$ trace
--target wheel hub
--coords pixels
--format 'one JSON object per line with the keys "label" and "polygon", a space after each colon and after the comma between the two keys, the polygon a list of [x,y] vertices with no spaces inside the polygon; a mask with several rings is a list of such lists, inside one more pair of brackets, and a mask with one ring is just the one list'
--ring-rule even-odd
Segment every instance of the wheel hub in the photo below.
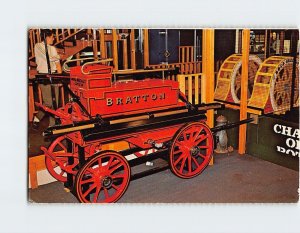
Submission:
{"label": "wheel hub", "polygon": [[102,185],[106,188],[110,188],[112,186],[113,180],[112,178],[107,176],[108,177],[104,177],[102,181]]}
{"label": "wheel hub", "polygon": [[190,154],[191,156],[196,157],[199,153],[200,152],[200,148],[196,146],[195,147],[191,147],[190,150]]}

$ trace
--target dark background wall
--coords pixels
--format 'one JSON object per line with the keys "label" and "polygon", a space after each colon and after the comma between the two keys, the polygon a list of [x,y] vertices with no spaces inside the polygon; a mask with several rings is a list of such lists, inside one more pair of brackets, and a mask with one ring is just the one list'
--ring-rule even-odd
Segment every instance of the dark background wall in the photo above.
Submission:
{"label": "dark background wall", "polygon": [[215,30],[215,61],[220,60],[224,60],[229,56],[235,53],[235,43],[236,31],[234,30]]}
{"label": "dark background wall", "polygon": [[[166,34],[166,30],[164,29],[152,29],[150,30],[149,31],[149,53],[150,58],[149,60],[150,64],[159,64],[163,62],[175,63],[178,62],[178,58],[179,36],[179,30],[168,29],[167,32],[167,36]],[[170,54],[170,55],[167,59],[164,55],[164,54],[166,50],[168,50]],[[166,47],[166,39],[167,41],[167,49]]]}
{"label": "dark background wall", "polygon": [[[149,42],[150,60],[150,64],[159,64],[167,61],[170,63],[178,62],[178,46],[194,46],[194,29],[185,30],[171,29],[167,30],[168,34],[167,36],[168,46],[168,50],[170,53],[170,57],[166,60],[164,53],[166,49],[165,42],[166,38],[165,29],[150,29],[149,32]],[[215,61],[224,60],[235,52],[235,30],[215,30]],[[198,57],[202,57],[201,50],[202,52],[202,30],[198,29],[200,30],[196,30],[196,35],[198,39],[197,45],[200,45],[196,52],[200,53]]]}

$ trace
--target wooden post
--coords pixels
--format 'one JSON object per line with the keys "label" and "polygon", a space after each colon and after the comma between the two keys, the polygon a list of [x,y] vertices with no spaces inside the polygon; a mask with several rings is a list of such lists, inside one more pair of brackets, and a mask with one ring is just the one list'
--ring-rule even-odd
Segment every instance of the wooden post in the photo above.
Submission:
{"label": "wooden post", "polygon": [[280,55],[283,55],[284,49],[284,45],[285,31],[281,31],[280,34]]}
{"label": "wooden post", "polygon": [[100,29],[100,55],[102,59],[108,58],[107,57],[106,52],[105,42],[105,38],[104,29]]}
{"label": "wooden post", "polygon": [[135,34],[134,29],[131,29],[130,36],[130,48],[131,54],[130,52],[131,56],[131,67],[134,71],[136,68],[136,57],[135,42]]}
{"label": "wooden post", "polygon": [[235,45],[235,53],[238,54],[239,52],[239,29],[236,29]]}
{"label": "wooden post", "polygon": [[[204,29],[203,32],[203,51],[202,72],[203,74],[201,80],[201,98],[203,103],[210,103],[214,101],[214,30],[212,29]],[[211,129],[214,125],[214,110],[208,110],[206,114],[207,116],[207,124]]]}
{"label": "wooden post", "polygon": [[94,60],[98,60],[98,49],[96,34],[96,29],[93,29],[93,44],[92,42],[93,46],[93,52]]}
{"label": "wooden post", "polygon": [[[242,33],[242,67],[241,84],[241,88],[240,109],[240,120],[243,120],[247,118],[247,101],[248,79],[248,68],[249,60],[250,38],[250,30],[248,29],[244,29]],[[242,155],[245,154],[246,148],[246,136],[247,124],[242,124],[244,125],[239,126],[239,144],[238,153]]]}
{"label": "wooden post", "polygon": [[185,94],[185,88],[186,90],[185,83],[185,75],[179,74],[181,75],[177,75],[178,82],[179,84],[179,88],[182,93]]}
{"label": "wooden post", "polygon": [[[212,29],[205,29],[203,30],[202,49],[202,66],[201,89],[201,102],[204,103],[209,103],[213,102],[214,98],[214,30]],[[214,110],[208,110],[206,114],[207,118],[207,124],[211,129],[214,125]],[[209,164],[209,165],[213,165],[213,156]]]}
{"label": "wooden post", "polygon": [[[80,52],[76,53],[75,57],[77,58],[75,59],[80,59],[80,53],[78,53]],[[76,65],[79,66],[80,66],[81,62],[80,64],[80,60],[78,60],[77,62],[76,60]]]}
{"label": "wooden post", "polygon": [[205,103],[206,99],[206,69],[207,59],[206,52],[207,48],[205,44],[205,31],[203,28],[202,33],[202,69],[201,86],[201,103]]}
{"label": "wooden post", "polygon": [[240,29],[239,31],[239,40],[238,49],[238,53],[241,54],[242,47],[241,49],[242,46],[242,42],[241,44],[242,38],[242,33]]}
{"label": "wooden post", "polygon": [[30,183],[31,189],[34,189],[38,187],[37,171],[37,168],[35,163],[30,163],[29,165],[29,169]]}
{"label": "wooden post", "polygon": [[265,48],[264,55],[264,59],[267,59],[269,57],[269,53],[270,39],[270,30],[265,30]]}
{"label": "wooden post", "polygon": [[200,78],[202,77],[198,74],[196,75],[195,76],[195,104],[199,104],[199,78]]}
{"label": "wooden post", "polygon": [[187,74],[188,80],[188,100],[191,104],[193,102],[192,97],[193,87],[192,83],[193,85],[193,80],[192,80],[193,78],[191,74],[189,74],[188,76]]}
{"label": "wooden post", "polygon": [[59,29],[56,29],[56,42],[60,41],[59,34]]}
{"label": "wooden post", "polygon": [[112,37],[113,41],[112,42],[113,54],[113,58],[114,70],[117,71],[118,69],[118,47],[117,40],[118,42],[117,33],[116,29],[112,29]]}
{"label": "wooden post", "polygon": [[150,66],[149,65],[149,38],[148,29],[143,29],[144,37],[144,42],[143,40],[144,44],[144,67]]}
{"label": "wooden post", "polygon": [[29,121],[32,122],[34,117],[34,113],[35,109],[34,104],[34,98],[33,87],[34,86],[30,85],[27,87],[29,88],[28,91],[29,96],[28,98],[29,102],[28,109],[29,116],[28,117]]}
{"label": "wooden post", "polygon": [[32,36],[33,42],[33,48],[36,43],[36,33],[34,29],[33,30],[33,38]]}
{"label": "wooden post", "polygon": [[62,40],[66,39],[65,38],[65,31],[66,30],[62,29]]}
{"label": "wooden post", "polygon": [[128,61],[127,46],[127,38],[126,38],[122,40],[123,42],[123,69],[128,69]]}
{"label": "wooden post", "polygon": [[29,56],[34,56],[34,47],[33,40],[34,34],[34,30],[32,29],[33,30],[29,30],[30,40],[31,55]]}

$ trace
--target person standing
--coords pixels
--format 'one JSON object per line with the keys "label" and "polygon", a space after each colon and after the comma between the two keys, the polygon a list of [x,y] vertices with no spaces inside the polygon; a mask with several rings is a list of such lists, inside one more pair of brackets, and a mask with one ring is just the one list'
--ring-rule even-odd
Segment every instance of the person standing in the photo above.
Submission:
{"label": "person standing", "polygon": [[[34,50],[37,67],[38,74],[48,74],[49,72],[47,60],[46,55],[45,44],[46,42],[48,52],[51,71],[51,74],[57,73],[58,74],[62,72],[60,61],[60,57],[56,49],[53,45],[54,39],[54,35],[52,30],[46,29],[41,32],[43,42],[35,44]],[[50,108],[54,108],[52,100],[51,85],[49,84],[43,85],[45,84],[40,84],[39,86],[41,90],[42,96],[42,101],[44,105]],[[44,117],[45,113],[39,109],[33,120],[33,129],[38,129],[39,123],[42,119]],[[57,105],[59,91],[58,86],[54,85],[55,99]],[[55,120],[53,116],[50,116],[49,127],[55,125]]]}

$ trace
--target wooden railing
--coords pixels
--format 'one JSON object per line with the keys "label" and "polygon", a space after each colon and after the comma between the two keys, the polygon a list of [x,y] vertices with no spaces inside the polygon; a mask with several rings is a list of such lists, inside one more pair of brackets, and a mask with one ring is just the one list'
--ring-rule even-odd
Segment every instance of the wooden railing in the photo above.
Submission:
{"label": "wooden railing", "polygon": [[[55,41],[54,45],[57,45],[63,42],[71,37],[76,35],[79,32],[83,30],[84,29],[54,29]],[[34,47],[36,43],[40,43],[42,40],[41,29],[30,29],[29,32],[29,56],[28,54],[29,61],[33,59],[35,57],[34,52]]]}
{"label": "wooden railing", "polygon": [[[201,67],[202,63],[200,60],[199,62],[195,62],[177,63],[163,64],[149,65],[149,67],[154,69],[169,68],[179,68],[179,74],[188,74],[201,73]],[[175,74],[170,77],[167,77],[172,80],[176,80]]]}
{"label": "wooden railing", "polygon": [[194,56],[194,46],[179,46],[179,61],[180,63],[193,62],[195,61]]}
{"label": "wooden railing", "polygon": [[180,91],[185,94],[188,98],[188,101],[193,104],[199,104],[201,101],[201,96],[200,98],[201,90],[201,79],[202,75],[201,73],[198,73],[194,74],[190,74],[186,75],[182,74],[183,75],[177,75],[179,86]]}
{"label": "wooden railing", "polygon": [[29,31],[29,54],[28,56],[29,60],[33,59],[34,57],[34,47],[36,43],[40,43],[41,41],[40,30],[38,29],[32,29],[30,30]]}

